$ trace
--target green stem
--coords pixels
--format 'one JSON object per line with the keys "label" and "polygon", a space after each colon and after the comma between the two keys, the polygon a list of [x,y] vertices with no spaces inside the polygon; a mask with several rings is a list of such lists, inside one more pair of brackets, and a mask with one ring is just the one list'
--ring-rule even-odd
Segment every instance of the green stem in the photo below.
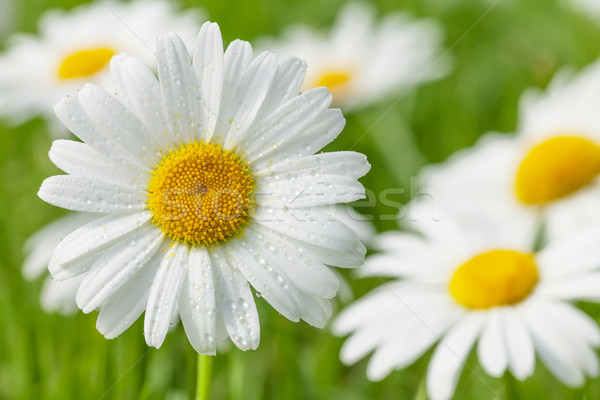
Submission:
{"label": "green stem", "polygon": [[197,363],[197,372],[196,391],[196,395],[195,400],[209,400],[211,384],[212,356],[208,355],[204,355],[198,354]]}

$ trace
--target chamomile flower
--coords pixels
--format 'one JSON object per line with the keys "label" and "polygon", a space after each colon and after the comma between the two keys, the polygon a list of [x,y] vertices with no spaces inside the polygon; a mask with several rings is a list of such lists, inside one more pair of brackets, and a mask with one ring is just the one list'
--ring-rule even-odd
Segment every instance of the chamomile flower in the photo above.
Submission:
{"label": "chamomile flower", "polygon": [[0,56],[0,104],[1,116],[17,124],[38,115],[45,116],[50,122],[56,122],[52,106],[66,95],[74,91],[88,81],[110,89],[109,63],[112,56],[124,52],[139,58],[148,65],[154,65],[155,58],[153,48],[156,37],[175,29],[183,36],[187,43],[192,43],[200,25],[200,16],[197,11],[177,12],[170,1],[159,0],[138,0],[128,3],[98,1],[94,3],[79,6],[69,11],[56,9],[48,11],[39,21],[39,35],[25,34],[14,35],[6,52]]}
{"label": "chamomile flower", "polygon": [[285,31],[282,39],[264,39],[263,46],[281,54],[293,54],[305,59],[309,66],[303,90],[323,86],[327,86],[334,96],[334,103],[345,110],[349,110],[368,105],[393,92],[420,82],[439,78],[442,68],[434,69],[439,54],[442,37],[440,26],[431,20],[416,20],[403,13],[388,14],[380,21],[376,21],[374,6],[360,2],[353,2],[343,7],[328,36],[304,26],[292,26]]}
{"label": "chamomile flower", "polygon": [[27,279],[32,280],[44,275],[46,276],[41,295],[40,302],[43,309],[48,312],[58,312],[64,314],[73,314],[77,309],[75,295],[83,277],[81,276],[61,281],[53,279],[48,275],[48,264],[56,247],[63,238],[80,227],[98,218],[98,215],[85,213],[76,213],[58,219],[45,226],[33,234],[27,241],[24,248],[26,255],[23,265],[23,274]]}
{"label": "chamomile flower", "polygon": [[467,358],[474,346],[484,371],[494,377],[501,377],[507,370],[520,380],[526,379],[534,372],[536,355],[559,380],[569,386],[581,386],[586,376],[593,377],[598,375],[598,360],[594,349],[600,345],[600,330],[591,318],[571,304],[572,300],[583,299],[600,302],[597,289],[600,282],[600,258],[597,249],[600,244],[600,230],[596,229],[564,241],[553,243],[537,252],[532,249],[533,238],[525,239],[506,228],[486,230],[474,229],[472,225],[464,225],[442,214],[438,222],[424,219],[410,225],[416,231],[384,233],[376,238],[381,252],[367,258],[361,272],[368,276],[398,278],[384,284],[345,309],[334,323],[334,331],[341,335],[351,334],[342,347],[340,357],[344,363],[352,364],[374,350],[367,367],[367,377],[372,380],[381,380],[393,370],[407,367],[435,346],[427,371],[426,388],[432,400],[448,399],[452,397]]}
{"label": "chamomile flower", "polygon": [[485,135],[474,148],[461,151],[444,164],[426,169],[423,174],[424,186],[433,193],[439,203],[458,214],[470,218],[492,214],[517,215],[525,225],[534,226],[542,222],[546,225],[548,239],[566,237],[583,229],[600,223],[600,118],[597,111],[600,106],[600,62],[596,62],[575,76],[565,73],[559,74],[544,93],[529,91],[523,96],[521,104],[520,125],[516,136],[493,134]]}
{"label": "chamomile flower", "polygon": [[339,109],[329,109],[331,96],[325,87],[299,93],[307,65],[293,56],[280,61],[276,55],[267,51],[254,58],[249,43],[236,40],[224,51],[218,25],[203,24],[191,60],[183,41],[173,33],[157,38],[158,79],[137,59],[124,55],[112,58],[111,67],[116,97],[89,83],[74,96],[63,99],[55,108],[58,117],[83,143],[57,139],[49,152],[53,162],[69,175],[50,176],[42,185],[38,195],[47,202],[67,209],[108,214],[65,237],[55,250],[48,269],[56,280],[85,275],[76,296],[77,305],[86,313],[99,308],[97,327],[108,339],[121,334],[145,311],[144,334],[148,345],[161,347],[173,314],[179,313],[189,340],[199,353],[215,354],[217,341],[227,334],[240,350],[256,349],[260,340],[258,316],[250,285],[279,312],[292,321],[302,320],[321,328],[332,312],[328,298],[335,296],[339,282],[327,265],[349,267],[362,265],[365,249],[353,231],[317,208],[330,204],[351,201],[364,197],[364,187],[356,180],[371,168],[363,155],[351,152],[314,154],[340,134],[345,122]]}

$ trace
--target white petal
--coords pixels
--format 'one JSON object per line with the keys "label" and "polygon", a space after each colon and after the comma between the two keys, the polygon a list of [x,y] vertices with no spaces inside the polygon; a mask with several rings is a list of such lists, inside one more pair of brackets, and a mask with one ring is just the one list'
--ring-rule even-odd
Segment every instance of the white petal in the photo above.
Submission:
{"label": "white petal", "polygon": [[[82,108],[96,126],[99,132],[109,140],[113,148],[121,146],[128,152],[132,161],[143,166],[152,165],[158,155],[154,151],[154,147],[151,141],[151,137],[140,120],[121,102],[114,96],[94,84],[87,84],[78,91],[78,98]],[[87,144],[94,146],[93,142],[80,138]]]}
{"label": "white petal", "polygon": [[427,391],[432,400],[439,400],[451,398],[454,392],[467,357],[481,329],[483,321],[482,315],[474,313],[467,316],[454,327],[447,334],[436,348],[433,354],[429,364],[426,381]]}
{"label": "white petal", "polygon": [[252,47],[248,42],[237,39],[236,38],[227,48],[224,55],[224,67],[223,90],[222,96],[223,104],[229,104],[237,94],[236,90],[245,71],[248,67],[252,59]]}
{"label": "white petal", "polygon": [[[275,209],[271,209],[259,207],[252,216],[255,221],[271,230],[306,243],[343,253],[352,253],[356,251],[359,242],[356,234],[352,230],[342,223],[326,214],[313,209],[287,209],[283,208]],[[361,258],[365,254],[360,252],[355,254],[357,258]]]}
{"label": "white petal", "polygon": [[328,204],[345,203],[361,199],[365,197],[365,188],[355,179],[337,175],[323,175],[316,178],[309,176],[302,176],[295,180],[291,181],[277,181],[269,180],[259,181],[256,196],[256,201],[258,205],[266,207],[281,208],[303,208],[323,206]]}
{"label": "white petal", "polygon": [[591,346],[597,347],[600,346],[600,330],[594,320],[582,311],[570,304],[557,301],[545,301],[537,304],[536,309],[538,314],[552,320],[556,324],[563,327],[572,334],[568,335],[581,340]]}
{"label": "white petal", "polygon": [[236,346],[242,350],[256,349],[258,347],[260,338],[260,327],[256,307],[253,296],[246,280],[239,270],[233,266],[234,264],[226,259],[226,257],[219,249],[215,249],[211,254],[215,283],[216,303],[226,329],[231,339]]}
{"label": "white petal", "polygon": [[164,254],[161,262],[151,287],[144,320],[144,334],[147,344],[156,348],[160,348],[163,343],[176,310],[177,301],[185,275],[189,257],[189,245],[175,244]]}
{"label": "white petal", "polygon": [[295,97],[267,116],[263,121],[259,121],[243,138],[244,146],[248,153],[248,159],[252,162],[267,158],[285,143],[296,137],[314,122],[329,107],[332,97],[327,88],[322,87],[307,91]]}
{"label": "white petal", "polygon": [[572,347],[568,345],[556,331],[556,327],[554,323],[546,317],[541,317],[537,312],[536,307],[521,307],[521,314],[532,337],[536,349],[540,358],[551,372],[562,382],[566,385],[572,387],[580,386],[584,381],[584,376],[579,365]]}
{"label": "white petal", "polygon": [[308,252],[313,254],[318,260],[324,264],[344,268],[353,268],[362,265],[364,261],[364,256],[366,253],[366,249],[364,245],[358,241],[356,243],[356,247],[347,252],[342,252],[320,246],[313,245],[305,242],[297,242]]}
{"label": "white petal", "polygon": [[115,166],[111,160],[88,145],[83,143],[69,140],[55,140],[49,152],[49,157],[54,164],[69,175],[78,175],[108,181],[131,185],[144,190],[145,182],[136,182],[140,175],[138,171],[133,170],[125,166]]}
{"label": "white petal", "polygon": [[217,124],[215,128],[214,138],[221,138],[225,148],[232,148],[242,141],[247,133],[248,129],[252,124],[258,111],[268,92],[277,68],[278,61],[276,54],[265,52],[258,56],[246,69],[238,85],[234,90],[232,98],[228,99],[227,103],[228,107],[221,107],[221,111],[219,115]]}
{"label": "white petal", "polygon": [[275,233],[268,230],[256,228],[264,237],[265,242],[268,242],[267,246],[275,248],[279,251],[284,260],[279,265],[283,271],[302,292],[318,297],[327,298],[331,298],[335,296],[340,284],[339,280],[332,270],[321,263],[311,253],[306,251],[301,245],[288,240]]}
{"label": "white petal", "polygon": [[48,265],[54,251],[61,240],[75,230],[95,219],[101,216],[93,214],[81,214],[77,213],[62,217],[52,222],[35,232],[32,236],[28,238],[24,246],[24,250],[27,255],[23,263],[23,275],[28,279],[32,279],[48,271]]}
{"label": "white petal", "polygon": [[505,337],[502,327],[503,321],[500,309],[491,309],[487,314],[483,330],[477,348],[479,360],[486,373],[494,377],[501,377],[506,369],[508,364],[508,359],[507,350],[505,347],[505,342],[513,338]]}
{"label": "white petal", "polygon": [[110,136],[108,131],[102,126],[98,126],[95,122],[82,106],[76,96],[67,96],[53,107],[57,116],[66,127],[84,142],[89,145],[100,153],[105,155],[115,162],[116,166],[126,166],[141,171],[146,171],[146,167],[136,156],[132,154],[132,148],[128,148],[115,137]]}
{"label": "white petal", "polygon": [[319,175],[338,175],[345,176],[357,179],[365,175],[370,169],[370,165],[363,154],[352,152],[329,152],[315,155],[287,160],[259,171],[255,173],[256,178],[280,180],[295,179],[303,175],[310,175],[317,179]]}
{"label": "white petal", "polygon": [[127,282],[138,271],[149,261],[160,246],[163,240],[162,232],[152,224],[147,224],[103,252],[86,275],[78,291],[76,299],[79,307],[84,313],[88,313],[99,307],[103,302]]}
{"label": "white petal", "polygon": [[173,139],[173,145],[188,143],[195,139],[197,130],[200,90],[187,48],[180,38],[174,32],[158,37],[156,48],[159,82],[162,95],[165,106],[168,123],[168,128]]}
{"label": "white petal", "polygon": [[282,61],[279,65],[270,89],[256,117],[255,121],[261,121],[283,104],[295,97],[299,94],[306,72],[307,67],[306,62],[296,57],[289,57]]}
{"label": "white petal", "polygon": [[144,267],[137,272],[121,287],[112,295],[107,299],[100,309],[97,320],[96,327],[107,339],[112,339],[118,336],[131,326],[140,316],[146,308],[151,286],[154,280],[163,254],[157,251]]}
{"label": "white petal", "polygon": [[224,63],[223,58],[223,46],[221,34],[217,23],[207,23],[202,26],[196,42],[193,58],[193,67],[196,73],[197,81],[200,87],[200,105],[199,112],[200,136],[203,138],[209,138],[212,134],[215,128],[220,107],[223,88]]}
{"label": "white petal", "polygon": [[77,311],[77,306],[75,300],[76,293],[79,286],[83,279],[83,276],[79,276],[71,279],[60,281],[47,277],[41,292],[40,301],[43,309],[47,312],[58,312],[65,315],[70,315]]}
{"label": "white petal", "polygon": [[504,344],[507,351],[509,367],[512,373],[517,379],[524,380],[533,374],[535,366],[535,351],[532,339],[525,326],[515,314],[512,310],[503,310],[503,326],[505,342]]}
{"label": "white petal", "polygon": [[136,58],[122,54],[113,57],[111,61],[111,74],[118,98],[135,114],[144,125],[154,141],[156,147],[163,148],[167,147],[170,141],[168,133],[166,113],[158,81],[152,71]]}
{"label": "white petal", "polygon": [[328,109],[321,114],[308,128],[292,139],[281,145],[276,152],[272,153],[270,158],[264,158],[253,163],[254,170],[261,170],[267,168],[289,158],[293,158],[306,156],[314,154],[335,139],[343,129],[345,125],[345,121],[339,109]]}
{"label": "white petal", "polygon": [[180,315],[187,336],[194,349],[201,354],[216,355],[216,317],[217,313],[215,295],[215,287],[210,257],[206,249],[193,246],[190,250],[189,260],[187,268],[187,275],[182,287],[179,302]]}
{"label": "white petal", "polygon": [[91,265],[90,259],[99,252],[112,245],[116,240],[125,239],[128,234],[150,220],[151,215],[148,211],[126,215],[112,215],[97,219],[81,227],[65,237],[56,247],[49,263],[49,269],[54,278],[61,280],[78,275],[86,271]]}
{"label": "white petal", "polygon": [[536,288],[536,293],[547,297],[568,300],[587,300],[596,302],[600,300],[600,293],[598,289],[600,286],[600,272],[593,272],[591,273],[582,273],[578,275],[552,278],[546,280]]}
{"label": "white petal", "polygon": [[91,177],[87,177],[75,175],[57,175],[45,179],[38,192],[38,196],[43,200],[53,205],[75,211],[106,213],[113,212],[129,212],[146,208],[146,201],[145,192],[136,187],[117,182],[110,182]]}

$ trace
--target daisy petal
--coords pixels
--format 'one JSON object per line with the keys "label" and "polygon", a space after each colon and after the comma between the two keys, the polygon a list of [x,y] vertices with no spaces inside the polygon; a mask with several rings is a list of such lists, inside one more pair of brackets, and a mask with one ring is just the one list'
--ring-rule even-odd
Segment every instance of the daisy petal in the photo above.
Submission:
{"label": "daisy petal", "polygon": [[173,141],[172,147],[182,144],[186,144],[195,139],[194,132],[197,128],[195,124],[199,121],[197,113],[199,106],[199,88],[188,51],[182,40],[174,32],[157,38],[156,51],[158,62],[158,74],[160,87],[166,111],[169,132]]}
{"label": "daisy petal", "polygon": [[143,188],[143,186],[137,184],[136,179],[140,173],[125,166],[115,168],[110,159],[105,156],[86,144],[79,142],[68,140],[55,140],[49,152],[49,157],[56,166],[68,174],[73,175],[87,176],[106,181],[111,181]]}
{"label": "daisy petal", "polygon": [[355,251],[358,241],[357,235],[343,223],[333,218],[329,215],[312,209],[271,209],[260,207],[253,216],[253,219],[260,224],[276,232],[313,245],[340,252],[347,253]]}
{"label": "daisy petal", "polygon": [[261,107],[258,112],[255,120],[259,122],[263,120],[280,106],[295,97],[300,93],[301,86],[305,76],[307,67],[306,62],[296,57],[289,57],[282,61],[279,65],[270,89]]}
{"label": "daisy petal", "polygon": [[594,272],[590,273],[582,273],[578,276],[569,277],[568,276],[545,280],[538,290],[539,294],[565,300],[587,300],[596,302],[600,301],[600,292],[597,290],[600,285],[600,272]]}
{"label": "daisy petal", "polygon": [[215,128],[214,138],[221,138],[223,144],[226,149],[232,148],[245,138],[246,134],[254,119],[267,94],[276,71],[278,63],[278,59],[275,54],[268,52],[264,52],[257,56],[244,72],[242,77],[239,82],[238,86],[234,89],[233,96],[228,103],[229,107],[222,107],[218,118],[218,122]]}
{"label": "daisy petal", "polygon": [[231,339],[237,347],[243,350],[257,349],[260,338],[260,327],[255,302],[247,281],[241,273],[226,257],[221,251],[215,250],[211,254],[215,283],[216,303],[226,329]]}
{"label": "daisy petal", "polygon": [[177,301],[184,278],[189,257],[189,249],[187,245],[177,244],[172,247],[164,254],[150,290],[144,321],[144,334],[147,344],[156,348],[160,348],[163,343],[176,310]]}
{"label": "daisy petal", "polygon": [[200,88],[200,97],[199,120],[202,125],[200,137],[204,140],[210,137],[215,128],[220,107],[223,88],[223,76],[224,72],[223,59],[223,46],[221,34],[217,23],[205,23],[201,29],[196,42],[193,58],[193,67],[196,73],[197,81]]}
{"label": "daisy petal", "polygon": [[101,126],[97,126],[95,122],[87,113],[76,96],[67,96],[54,106],[55,113],[60,120],[67,128],[84,142],[89,145],[100,153],[104,154],[120,166],[124,165],[139,171],[145,171],[145,167],[142,165],[137,157],[131,153],[131,149],[135,149],[135,147],[126,148],[128,147],[109,134]]}
{"label": "daisy petal", "polygon": [[[102,134],[109,138],[114,147],[121,146],[128,151],[131,159],[143,165],[152,164],[156,159],[150,136],[141,121],[114,96],[94,84],[87,84],[78,91],[78,98],[82,108]],[[87,144],[93,144],[82,138]]]}
{"label": "daisy petal", "polygon": [[257,178],[268,178],[278,180],[286,179],[284,180],[294,179],[303,175],[309,175],[316,178],[320,175],[339,175],[346,176],[357,179],[365,175],[370,169],[370,165],[367,161],[366,156],[359,153],[351,152],[330,152],[289,160],[283,161],[266,169],[259,171],[255,174]]}
{"label": "daisy petal", "polygon": [[91,257],[110,246],[118,239],[126,239],[128,234],[149,221],[152,215],[148,212],[142,212],[126,215],[112,215],[97,219],[77,229],[67,236],[56,246],[48,267],[54,278],[61,280],[76,276],[86,271],[91,265]]}
{"label": "daisy petal", "polygon": [[137,187],[115,182],[106,181],[91,177],[74,175],[56,175],[45,179],[38,192],[38,196],[43,200],[53,205],[75,211],[106,213],[113,212],[120,213],[146,209],[146,199],[143,192]]}
{"label": "daisy petal", "polygon": [[251,63],[253,52],[250,43],[237,39],[229,44],[224,54],[224,66],[223,89],[222,97],[223,101],[223,104],[228,104],[237,93],[236,90],[245,71]]}
{"label": "daisy petal", "polygon": [[501,377],[506,369],[508,362],[507,350],[505,346],[506,341],[513,339],[504,337],[502,329],[502,318],[500,309],[491,309],[486,317],[486,321],[477,348],[479,360],[486,373],[494,377]]}
{"label": "daisy petal", "polygon": [[100,309],[97,320],[96,327],[107,339],[112,339],[117,337],[132,325],[140,316],[146,308],[151,286],[155,278],[162,257],[162,253],[157,252],[148,262],[145,266],[129,279],[126,283],[107,299]]}
{"label": "daisy petal", "polygon": [[168,130],[166,122],[166,113],[162,101],[157,101],[160,97],[160,86],[155,76],[149,68],[136,58],[122,54],[112,58],[111,63],[111,74],[118,97],[142,122],[157,146],[162,147],[168,146],[169,142],[167,135]]}
{"label": "daisy petal", "polygon": [[321,114],[315,121],[300,134],[280,146],[276,153],[270,154],[270,157],[264,157],[260,160],[255,160],[253,166],[255,170],[261,170],[290,158],[302,157],[314,154],[335,139],[343,129],[345,125],[345,120],[339,109],[328,109]]}
{"label": "daisy petal", "polygon": [[524,324],[519,320],[518,316],[511,312],[505,310],[501,313],[502,315],[505,345],[507,351],[509,367],[513,375],[520,380],[524,380],[533,374],[535,366],[535,351],[531,336],[527,331]]}
{"label": "daisy petal", "polygon": [[163,240],[162,232],[153,225],[146,225],[103,252],[101,254],[85,277],[77,293],[76,300],[79,307],[84,313],[88,313],[99,307],[105,300],[111,296],[128,281],[148,262],[159,248]]}
{"label": "daisy petal", "polygon": [[283,144],[291,140],[301,133],[315,121],[329,107],[332,97],[327,88],[321,87],[300,94],[281,106],[243,137],[244,147],[248,152],[249,161],[261,160],[267,158]]}
{"label": "daisy petal", "polygon": [[256,201],[258,205],[266,207],[281,208],[302,208],[315,207],[338,203],[346,203],[361,199],[365,197],[365,189],[357,180],[349,177],[336,175],[322,175],[318,179],[308,176],[303,176],[293,181],[269,181],[260,182],[257,190]]}
{"label": "daisy petal", "polygon": [[545,318],[540,317],[536,307],[521,307],[521,314],[532,337],[536,349],[540,358],[551,372],[564,384],[571,387],[577,387],[584,383],[584,376],[580,368],[576,359],[576,354],[573,350],[572,346],[567,345],[563,339],[556,330],[555,324]]}
{"label": "daisy petal", "polygon": [[455,390],[462,370],[468,355],[475,341],[481,330],[483,321],[482,315],[476,313],[467,316],[447,333],[435,350],[429,363],[426,383],[427,387],[427,391],[432,400],[450,399]]}
{"label": "daisy petal", "polygon": [[216,355],[216,314],[217,316],[214,282],[211,262],[207,249],[192,247],[190,251],[186,278],[183,284],[178,303],[182,322],[187,336],[194,349],[201,354]]}
{"label": "daisy petal", "polygon": [[77,309],[75,299],[75,295],[79,286],[83,280],[83,276],[79,276],[77,277],[60,281],[47,277],[42,288],[40,296],[40,302],[44,311],[49,313],[56,312],[66,315],[73,314]]}

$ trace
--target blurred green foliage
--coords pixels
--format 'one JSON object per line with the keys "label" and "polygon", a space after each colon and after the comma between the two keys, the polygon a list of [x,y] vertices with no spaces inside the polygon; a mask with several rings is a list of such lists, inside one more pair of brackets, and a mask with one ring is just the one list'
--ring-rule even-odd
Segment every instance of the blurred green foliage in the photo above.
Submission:
{"label": "blurred green foliage", "polygon": [[[347,129],[327,150],[354,150],[367,154],[373,167],[363,183],[376,194],[389,187],[402,187],[407,190],[396,199],[403,202],[409,200],[411,178],[426,162],[439,162],[458,149],[472,145],[486,131],[515,131],[519,96],[528,86],[544,87],[558,69],[567,66],[581,67],[600,56],[600,22],[574,13],[557,0],[500,0],[495,4],[489,0],[379,0],[375,1],[381,13],[404,10],[418,16],[437,19],[443,26],[454,69],[446,78],[393,97],[347,118]],[[38,200],[36,193],[42,179],[57,172],[46,156],[51,143],[42,120],[35,120],[15,129],[0,125],[0,344],[0,399],[191,399],[195,383],[195,354],[179,325],[159,350],[146,348],[140,321],[116,340],[107,341],[95,330],[95,313],[68,318],[44,313],[37,304],[41,282],[26,283],[20,273],[23,243],[30,234],[64,212]],[[257,297],[261,323],[261,345],[257,351],[243,353],[234,347],[215,358],[212,399],[254,400],[263,399],[426,399],[423,384],[428,354],[406,370],[394,372],[382,382],[372,383],[365,378],[366,360],[351,367],[343,367],[337,358],[342,339],[302,323],[292,324]],[[288,0],[185,0],[184,7],[205,7],[212,20],[220,24],[226,43],[236,38],[251,40],[262,34],[276,35],[291,23],[302,23],[327,29],[343,1],[306,0],[299,2]],[[456,399],[493,399],[497,396],[503,399],[600,399],[600,379],[590,380],[583,389],[565,389],[538,362],[535,376],[522,384],[510,378],[494,379],[487,377],[472,354],[457,390]],[[35,32],[37,18],[49,7],[71,7],[80,2],[69,0],[14,0],[16,30]],[[380,283],[376,280],[354,281],[350,272],[344,271],[357,297]],[[398,211],[377,204],[373,210],[360,209],[379,215]],[[375,221],[379,230],[394,229],[395,221]],[[586,310],[599,319],[598,307],[586,306]]]}

